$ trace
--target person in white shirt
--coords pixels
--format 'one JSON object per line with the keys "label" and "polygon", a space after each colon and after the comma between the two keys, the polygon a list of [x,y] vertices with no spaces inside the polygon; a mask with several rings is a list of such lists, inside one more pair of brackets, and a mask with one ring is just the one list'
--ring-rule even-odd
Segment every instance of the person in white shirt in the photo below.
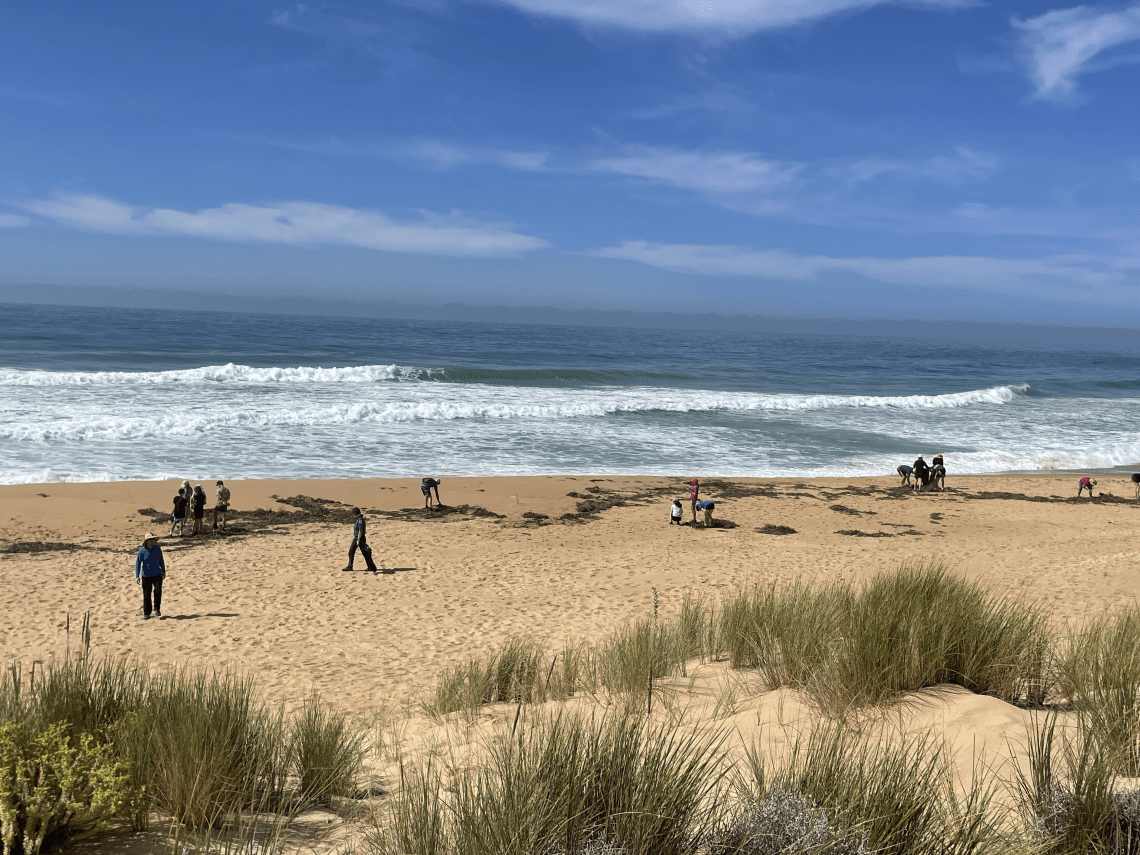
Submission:
{"label": "person in white shirt", "polygon": [[674,499],[670,509],[670,525],[675,524],[682,525],[683,511],[681,500],[678,498]]}

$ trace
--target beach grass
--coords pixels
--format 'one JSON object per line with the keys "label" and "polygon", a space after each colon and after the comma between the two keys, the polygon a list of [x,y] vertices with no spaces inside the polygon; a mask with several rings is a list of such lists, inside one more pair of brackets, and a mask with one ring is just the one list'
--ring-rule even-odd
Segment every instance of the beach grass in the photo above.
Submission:
{"label": "beach grass", "polygon": [[716,652],[736,668],[754,668],[769,688],[789,687],[801,690],[821,709],[839,717],[852,709],[888,704],[908,692],[936,685],[955,685],[1012,702],[1041,703],[1051,683],[1049,664],[1053,642],[1043,612],[1031,605],[994,595],[979,584],[955,577],[937,564],[908,567],[877,576],[861,587],[834,583],[812,586],[796,582],[744,590],[724,600],[717,617]]}
{"label": "beach grass", "polygon": [[472,855],[528,855],[535,852],[580,853],[592,846],[635,855],[669,855],[692,852],[712,827],[724,775],[723,750],[724,734],[708,731],[686,732],[618,713],[596,717],[568,712],[536,716],[512,733],[503,733],[491,740],[480,765],[472,769],[437,767],[434,760],[404,773],[401,790],[394,796],[386,822],[378,826],[371,840],[376,853],[468,853]]}

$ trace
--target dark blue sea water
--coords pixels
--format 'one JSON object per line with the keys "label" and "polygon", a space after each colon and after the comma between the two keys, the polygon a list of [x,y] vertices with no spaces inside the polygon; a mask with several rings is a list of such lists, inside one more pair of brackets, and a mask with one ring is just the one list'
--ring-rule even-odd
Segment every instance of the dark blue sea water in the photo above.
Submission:
{"label": "dark blue sea water", "polygon": [[327,477],[574,473],[800,476],[887,474],[919,454],[944,453],[951,473],[1114,468],[1140,464],[1140,342],[1135,350],[876,338],[597,328],[0,305],[0,483],[179,477]]}

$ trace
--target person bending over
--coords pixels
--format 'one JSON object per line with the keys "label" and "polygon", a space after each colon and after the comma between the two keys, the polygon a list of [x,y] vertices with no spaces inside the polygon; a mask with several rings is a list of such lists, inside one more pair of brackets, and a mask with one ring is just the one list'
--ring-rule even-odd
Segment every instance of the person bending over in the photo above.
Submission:
{"label": "person bending over", "polygon": [[715,503],[708,500],[698,502],[697,508],[703,511],[703,525],[706,527],[712,527],[712,513],[715,508]]}
{"label": "person bending over", "polygon": [[373,560],[372,551],[367,542],[366,527],[366,521],[360,508],[354,507],[352,511],[356,518],[354,524],[353,537],[348,556],[348,564],[342,571],[352,571],[356,552],[359,548],[365,559],[368,569],[374,572],[378,569]]}
{"label": "person bending over", "polygon": [[425,509],[430,508],[432,504],[432,492],[434,489],[436,506],[442,506],[439,497],[438,488],[440,481],[433,478],[423,478],[421,482],[421,491],[425,499]]}
{"label": "person bending over", "polygon": [[897,473],[901,476],[902,480],[900,486],[907,486],[911,485],[911,481],[912,467],[905,465],[901,465],[897,467]]}
{"label": "person bending over", "polygon": [[915,488],[920,490],[929,484],[930,478],[930,469],[928,465],[924,460],[922,455],[919,455],[913,465],[913,475],[915,479]]}
{"label": "person bending over", "polygon": [[1097,485],[1097,480],[1086,476],[1079,480],[1078,498],[1082,495],[1083,491],[1087,489],[1090,498],[1093,498],[1093,487]]}

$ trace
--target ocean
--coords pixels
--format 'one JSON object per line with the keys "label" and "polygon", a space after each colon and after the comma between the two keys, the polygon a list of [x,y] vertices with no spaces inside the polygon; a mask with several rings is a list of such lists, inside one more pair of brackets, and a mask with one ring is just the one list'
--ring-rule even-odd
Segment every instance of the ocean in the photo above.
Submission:
{"label": "ocean", "polygon": [[942,340],[571,327],[12,305],[0,305],[0,484],[155,479],[382,477],[560,474],[642,474],[804,477],[886,475],[918,454],[944,453],[950,474],[1045,470],[1140,470],[1140,342],[1136,349],[985,343]]}

